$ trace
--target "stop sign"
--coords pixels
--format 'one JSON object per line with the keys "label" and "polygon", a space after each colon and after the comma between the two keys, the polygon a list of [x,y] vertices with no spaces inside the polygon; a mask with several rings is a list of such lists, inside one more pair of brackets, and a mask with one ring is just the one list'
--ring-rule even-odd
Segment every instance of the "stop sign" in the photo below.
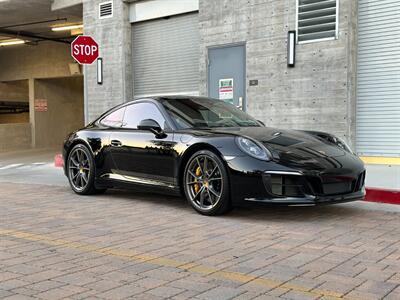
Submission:
{"label": "stop sign", "polygon": [[80,64],[91,64],[98,58],[99,54],[99,49],[98,45],[94,39],[92,37],[88,36],[81,35],[76,38],[75,39],[71,44],[71,54],[74,59]]}

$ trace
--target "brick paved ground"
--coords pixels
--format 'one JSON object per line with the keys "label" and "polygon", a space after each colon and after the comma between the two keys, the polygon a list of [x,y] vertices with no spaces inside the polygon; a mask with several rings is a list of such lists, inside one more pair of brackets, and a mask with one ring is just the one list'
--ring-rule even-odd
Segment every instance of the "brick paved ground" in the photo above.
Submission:
{"label": "brick paved ground", "polygon": [[238,209],[224,217],[207,217],[198,215],[179,198],[114,191],[101,196],[77,197],[66,187],[0,183],[0,299],[151,299],[333,299],[400,299],[400,213],[366,210],[353,205],[328,206],[313,208],[264,208]]}

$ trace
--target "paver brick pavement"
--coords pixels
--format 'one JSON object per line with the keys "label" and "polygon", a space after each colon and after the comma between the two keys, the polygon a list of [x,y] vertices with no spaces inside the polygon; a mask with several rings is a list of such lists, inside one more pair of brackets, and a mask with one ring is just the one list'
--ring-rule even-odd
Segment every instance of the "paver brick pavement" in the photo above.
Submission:
{"label": "paver brick pavement", "polygon": [[400,299],[400,214],[396,212],[362,209],[362,204],[299,208],[293,207],[264,207],[240,208],[225,216],[207,217],[196,214],[182,199],[167,196],[118,191],[110,191],[103,195],[80,197],[71,192],[70,188],[8,183],[0,183],[0,298],[9,299],[278,299]]}

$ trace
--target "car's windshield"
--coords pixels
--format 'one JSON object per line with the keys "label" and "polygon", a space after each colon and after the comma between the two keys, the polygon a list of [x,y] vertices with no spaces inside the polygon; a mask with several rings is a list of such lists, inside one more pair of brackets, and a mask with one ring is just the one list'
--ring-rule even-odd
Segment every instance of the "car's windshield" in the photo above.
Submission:
{"label": "car's windshield", "polygon": [[163,102],[164,107],[180,129],[197,128],[231,127],[237,127],[262,126],[259,122],[244,112],[232,105],[216,99],[200,98],[190,98],[186,99],[168,99]]}

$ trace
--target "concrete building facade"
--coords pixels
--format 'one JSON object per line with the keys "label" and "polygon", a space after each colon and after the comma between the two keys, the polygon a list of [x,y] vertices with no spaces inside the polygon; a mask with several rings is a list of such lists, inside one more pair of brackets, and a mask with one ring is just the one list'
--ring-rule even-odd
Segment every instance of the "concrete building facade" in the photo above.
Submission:
{"label": "concrete building facade", "polygon": [[[244,76],[242,101],[244,110],[271,127],[326,131],[341,137],[369,164],[375,165],[373,174],[367,178],[367,182],[383,182],[378,178],[385,173],[385,187],[400,187],[400,58],[400,43],[390,36],[393,29],[400,29],[400,2],[391,0],[199,0],[115,0],[111,1],[91,0],[83,3],[85,34],[93,36],[99,43],[104,66],[104,81],[101,86],[96,83],[96,65],[85,66],[86,121],[91,120],[110,107],[137,97],[155,94],[187,94],[215,96],[211,86],[219,83],[210,81],[213,64],[211,52],[215,49],[226,49],[238,46],[244,49]],[[288,67],[288,31],[293,31],[298,35],[295,47],[295,67]],[[111,3],[113,7],[112,17],[100,18],[100,8],[105,3]],[[197,50],[197,58],[193,60],[193,52],[180,50],[188,48],[189,41]],[[171,78],[178,78],[182,85],[172,82]],[[190,66],[196,66],[199,72],[190,71]],[[184,64],[190,56],[191,63]],[[189,81],[196,82],[196,89]],[[155,89],[148,84],[159,85]],[[220,57],[232,55],[228,52]],[[230,69],[230,63],[226,63],[226,68]]]}
{"label": "concrete building facade", "polygon": [[[287,68],[287,32],[296,29],[296,0],[251,0],[222,1],[208,0],[199,0],[197,10],[188,13],[198,14],[198,32],[200,39],[198,54],[199,75],[198,90],[199,95],[208,95],[208,52],[210,48],[239,44],[244,45],[246,54],[245,65],[246,111],[270,126],[288,128],[321,130],[330,132],[344,138],[353,146],[355,145],[356,77],[357,1],[342,1],[338,7],[339,39],[296,45],[296,64],[294,68]],[[85,66],[85,78],[87,113],[87,120],[93,119],[105,110],[119,103],[130,100],[134,95],[134,74],[136,66],[132,62],[132,31],[135,27],[135,23],[130,23],[130,13],[133,7],[142,1],[113,1],[114,8],[112,17],[99,20],[98,13],[99,5],[105,1],[96,0],[84,2],[83,15],[85,34],[92,35],[98,41],[104,66],[104,82],[101,86],[96,83],[96,65]],[[179,6],[183,1],[175,1],[163,0]],[[252,80],[258,81],[258,85],[254,86],[249,85]],[[151,10],[147,19],[152,21]],[[152,13],[157,20],[157,11]]]}
{"label": "concrete building facade", "polygon": [[[57,107],[54,114],[65,107],[73,114],[83,116],[86,124],[110,108],[134,98],[152,95],[175,94],[211,96],[236,105],[271,127],[325,131],[343,138],[369,164],[379,165],[374,181],[380,181],[381,174],[386,173],[384,187],[400,187],[400,42],[392,35],[400,26],[400,2],[396,0],[73,0],[53,0],[51,6],[52,16],[60,16],[63,11],[67,21],[83,22],[83,34],[92,36],[98,43],[103,65],[101,84],[97,81],[98,68],[96,63],[83,66],[83,74],[72,74],[69,66],[72,62],[68,44],[74,37],[71,32],[69,39],[49,33],[47,42],[38,39],[20,48],[0,49],[0,97],[9,100],[15,99],[29,102],[29,123],[22,123],[28,116],[20,114],[13,125],[0,124],[0,139],[8,139],[10,128],[14,128],[18,136],[11,148],[19,145],[46,146],[59,143],[62,133],[51,131],[51,112],[43,119],[43,114],[34,112],[35,98],[50,98]],[[57,87],[51,78],[59,78],[60,89],[72,89],[70,94],[64,93],[69,100],[57,96]],[[42,11],[50,5],[47,0],[35,0],[36,5],[45,5],[37,12],[39,17],[44,18]],[[68,129],[78,128],[84,122],[66,118],[65,122],[73,124]],[[50,29],[45,20],[42,28],[32,29],[37,34]],[[7,4],[16,9],[25,5],[22,0]],[[3,117],[0,122],[9,122],[11,116]],[[63,43],[54,43],[54,38]],[[50,143],[48,136],[54,136]]]}

